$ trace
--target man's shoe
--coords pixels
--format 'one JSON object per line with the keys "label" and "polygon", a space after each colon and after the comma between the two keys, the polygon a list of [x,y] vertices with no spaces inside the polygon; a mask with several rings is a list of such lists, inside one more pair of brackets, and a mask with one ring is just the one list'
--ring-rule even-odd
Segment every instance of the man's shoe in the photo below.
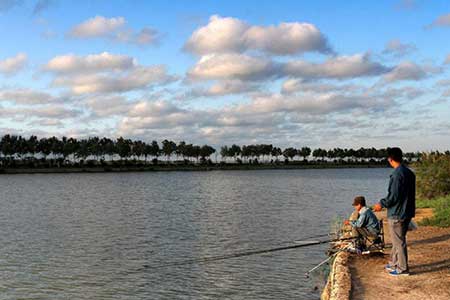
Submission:
{"label": "man's shoe", "polygon": [[399,277],[397,276],[408,276],[411,274],[407,271],[399,272],[398,270],[394,270],[388,273],[390,274],[390,275],[395,277],[395,276]]}
{"label": "man's shoe", "polygon": [[391,264],[386,264],[385,266],[385,270],[387,270],[389,272],[396,270],[395,266],[389,265]]}

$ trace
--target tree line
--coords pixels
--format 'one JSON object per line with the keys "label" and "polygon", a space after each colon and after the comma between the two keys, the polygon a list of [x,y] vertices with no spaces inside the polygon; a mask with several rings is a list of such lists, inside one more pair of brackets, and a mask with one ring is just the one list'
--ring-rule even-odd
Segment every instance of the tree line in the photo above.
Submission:
{"label": "tree line", "polygon": [[[95,162],[115,161],[140,162],[147,163],[150,159],[153,164],[161,161],[170,162],[182,161],[186,163],[212,163],[211,155],[215,154],[216,163],[218,155],[222,163],[271,163],[283,161],[287,163],[294,161],[345,162],[380,162],[386,158],[387,149],[364,148],[354,149],[344,149],[340,148],[328,149],[301,147],[297,148],[289,147],[284,149],[268,144],[259,144],[222,146],[219,151],[209,145],[196,145],[187,143],[183,141],[177,143],[166,139],[159,143],[154,140],[150,142],[122,138],[112,139],[105,137],[92,137],[81,139],[70,137],[48,137],[38,138],[37,136],[23,137],[19,135],[13,135],[5,134],[0,140],[0,160],[3,165],[8,165],[8,162],[41,160],[42,161],[55,161],[68,164],[75,162],[79,163],[88,161]],[[407,159],[417,159],[420,153],[406,153]]]}

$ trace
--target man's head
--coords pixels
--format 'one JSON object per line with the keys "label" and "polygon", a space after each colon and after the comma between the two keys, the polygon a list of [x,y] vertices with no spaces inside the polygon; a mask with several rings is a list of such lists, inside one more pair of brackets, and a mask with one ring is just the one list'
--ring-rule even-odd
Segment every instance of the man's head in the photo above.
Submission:
{"label": "man's head", "polygon": [[402,151],[400,148],[396,147],[392,148],[388,148],[387,153],[387,159],[390,165],[394,168],[398,167],[401,164],[402,160]]}
{"label": "man's head", "polygon": [[355,209],[355,210],[360,211],[362,207],[366,206],[366,202],[364,197],[362,196],[356,196],[353,201],[352,207],[353,205]]}

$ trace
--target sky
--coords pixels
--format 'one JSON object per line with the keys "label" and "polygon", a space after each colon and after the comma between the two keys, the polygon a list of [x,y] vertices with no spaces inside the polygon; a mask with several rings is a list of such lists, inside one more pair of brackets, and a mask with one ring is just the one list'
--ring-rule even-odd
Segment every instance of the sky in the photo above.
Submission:
{"label": "sky", "polygon": [[69,136],[81,138],[92,136],[123,137],[148,141],[165,139],[217,146],[239,144],[267,143],[281,147],[344,148],[374,147],[378,148],[398,146],[408,151],[450,150],[450,1],[354,1],[124,1],[0,0],[0,135],[11,134],[46,136]]}

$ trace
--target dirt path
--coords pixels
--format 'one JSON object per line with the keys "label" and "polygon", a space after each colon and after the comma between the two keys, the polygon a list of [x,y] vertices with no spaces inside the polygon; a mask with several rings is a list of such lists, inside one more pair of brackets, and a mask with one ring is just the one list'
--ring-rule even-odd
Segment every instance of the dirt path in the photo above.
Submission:
{"label": "dirt path", "polygon": [[[352,287],[351,300],[391,299],[402,300],[424,299],[431,300],[438,299],[446,300],[450,299],[450,228],[424,227],[419,226],[418,230],[407,233],[409,263],[411,276],[397,278],[391,276],[383,269],[388,260],[390,250],[389,248],[383,256],[352,256],[350,260],[350,267],[352,278]],[[432,214],[431,209],[422,209],[417,211],[416,220]],[[390,240],[387,223],[384,223],[386,241],[390,247]],[[385,214],[379,216],[386,220]]]}

